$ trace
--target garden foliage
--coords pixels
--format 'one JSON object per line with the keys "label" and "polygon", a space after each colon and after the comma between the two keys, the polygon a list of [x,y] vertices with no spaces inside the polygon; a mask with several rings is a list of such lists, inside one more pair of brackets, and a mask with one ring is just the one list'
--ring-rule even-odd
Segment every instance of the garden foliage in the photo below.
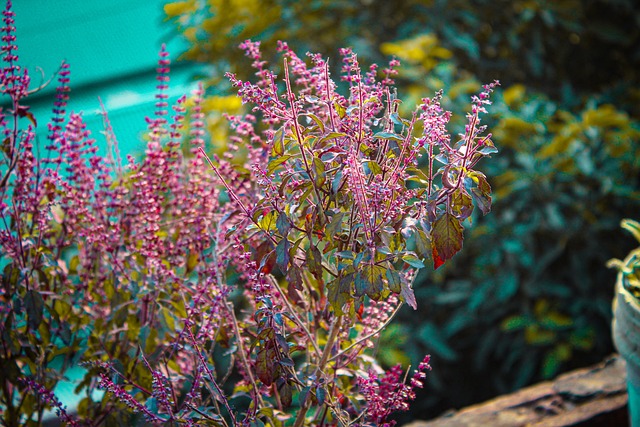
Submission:
{"label": "garden foliage", "polygon": [[[375,64],[364,71],[351,49],[342,49],[341,87],[333,81],[326,59],[313,53],[305,63],[284,42],[277,45],[285,63],[280,78],[270,71],[255,41],[241,44],[254,69],[255,83],[227,75],[242,101],[253,107],[247,113],[228,117],[233,133],[223,157],[207,156],[202,88],[168,106],[169,64],[164,47],[159,54],[156,114],[149,119],[145,154],[122,161],[106,112],[104,140],[108,155],[97,155],[100,144],[87,130],[81,113],[66,112],[70,91],[70,66],[62,64],[47,141],[36,141],[35,128],[44,122],[29,112],[30,76],[18,61],[10,0],[3,12],[1,91],[8,105],[0,115],[3,136],[0,240],[3,272],[0,299],[2,423],[7,426],[40,425],[45,409],[53,409],[66,425],[126,425],[149,424],[226,426],[235,425],[395,425],[390,413],[406,409],[429,371],[429,356],[422,358],[410,378],[398,364],[385,373],[371,355],[377,337],[404,304],[417,308],[413,285],[417,270],[428,262],[438,269],[462,248],[464,226],[477,206],[484,215],[491,209],[491,189],[484,174],[473,168],[481,158],[497,151],[481,120],[495,83],[485,86],[473,100],[463,131],[453,139],[445,129],[451,114],[440,108],[441,93],[422,99],[408,119],[400,113],[394,82],[398,60],[379,70]],[[80,399],[76,414],[69,413],[52,392],[68,371],[81,363],[87,371],[75,390]]]}

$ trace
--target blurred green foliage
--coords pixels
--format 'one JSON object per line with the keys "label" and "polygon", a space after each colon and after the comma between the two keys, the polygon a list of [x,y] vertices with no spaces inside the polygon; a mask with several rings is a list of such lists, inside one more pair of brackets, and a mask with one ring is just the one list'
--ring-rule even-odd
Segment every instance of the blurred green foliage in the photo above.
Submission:
{"label": "blurred green foliage", "polygon": [[[618,225],[622,217],[636,217],[640,203],[640,10],[633,0],[441,0],[361,1],[271,0],[191,1],[167,3],[166,13],[192,45],[184,57],[213,64],[212,83],[217,84],[224,68],[248,63],[235,46],[247,37],[262,41],[267,53],[280,38],[301,53],[307,50],[337,56],[337,48],[349,45],[369,62],[395,55],[404,63],[398,79],[403,97],[420,96],[444,87],[444,106],[457,114],[467,110],[470,95],[478,90],[480,83],[500,79],[503,85],[491,110],[495,143],[501,152],[481,167],[489,176],[494,192],[493,214],[476,219],[466,236],[465,249],[438,273],[426,272],[424,281],[416,290],[420,311],[400,314],[403,327],[384,334],[379,359],[400,358],[399,347],[415,364],[426,350],[432,353],[433,368],[424,391],[412,408],[414,418],[429,418],[450,407],[460,407],[599,360],[613,351],[610,334],[611,305],[615,274],[604,265],[610,257],[624,257],[632,243],[622,240]],[[451,123],[453,131],[462,131],[463,122]],[[211,94],[225,92],[223,85],[209,90]]]}

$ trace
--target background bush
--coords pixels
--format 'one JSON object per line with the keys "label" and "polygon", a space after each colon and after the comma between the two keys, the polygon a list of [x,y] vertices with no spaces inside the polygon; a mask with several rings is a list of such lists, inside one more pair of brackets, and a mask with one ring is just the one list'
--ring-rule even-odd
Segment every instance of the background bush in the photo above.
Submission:
{"label": "background bush", "polygon": [[[470,93],[476,92],[480,83],[500,78],[503,86],[492,109],[494,140],[502,152],[485,166],[495,192],[493,215],[474,219],[474,226],[466,236],[465,250],[431,280],[418,286],[421,322],[407,315],[403,327],[388,331],[378,357],[391,363],[400,359],[416,364],[424,350],[432,352],[433,369],[421,402],[413,405],[413,417],[429,418],[450,407],[458,407],[553,376],[562,371],[598,361],[613,350],[610,337],[610,309],[615,273],[605,268],[606,259],[623,256],[632,246],[631,239],[623,240],[617,226],[621,217],[636,216],[640,206],[638,146],[639,126],[640,12],[632,0],[490,1],[311,1],[263,0],[226,2],[211,0],[204,2],[189,1],[168,3],[165,10],[179,32],[193,44],[184,57],[212,64],[210,99],[226,92],[219,69],[245,62],[236,46],[247,37],[262,41],[268,53],[278,39],[287,40],[295,50],[321,52],[335,58],[338,46],[351,45],[367,61],[379,61],[382,56],[397,55],[404,64],[399,81],[404,96],[445,88],[445,106],[457,113],[466,110]],[[217,132],[219,111],[211,108],[210,131]]]}

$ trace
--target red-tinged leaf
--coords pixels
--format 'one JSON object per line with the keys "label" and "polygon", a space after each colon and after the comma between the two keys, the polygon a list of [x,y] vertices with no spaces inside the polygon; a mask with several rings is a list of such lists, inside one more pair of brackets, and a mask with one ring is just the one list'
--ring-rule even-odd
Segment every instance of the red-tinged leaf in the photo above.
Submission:
{"label": "red-tinged leaf", "polygon": [[254,255],[255,259],[258,263],[262,272],[265,274],[269,274],[273,269],[276,263],[276,255],[274,251],[271,242],[266,241],[258,246]]}
{"label": "red-tinged leaf", "polygon": [[434,263],[434,269],[437,269],[445,263],[445,261],[438,255],[437,251],[434,246],[434,248],[432,250],[433,259]]}
{"label": "red-tinged leaf", "polygon": [[289,408],[292,403],[292,389],[288,382],[284,380],[279,381],[278,387],[278,391],[280,396],[280,400],[284,408]]}
{"label": "red-tinged leaf", "polygon": [[439,267],[443,263],[452,258],[457,252],[461,250],[463,242],[463,228],[459,219],[450,213],[446,212],[435,221],[433,225],[431,242],[435,268]]}
{"label": "red-tinged leaf", "polygon": [[316,278],[316,279],[321,280],[322,276],[322,255],[315,245],[311,245],[307,253],[307,259],[309,270]]}
{"label": "red-tinged leaf", "polygon": [[487,180],[486,176],[482,172],[476,171],[472,171],[467,174],[473,181],[481,192],[487,194],[487,195],[491,193],[491,187]]}
{"label": "red-tinged leaf", "polygon": [[302,289],[302,275],[299,267],[295,266],[293,263],[292,266],[287,273],[287,285],[288,295],[291,300],[294,304],[301,304],[303,300],[302,296],[300,292]]}
{"label": "red-tinged leaf", "polygon": [[274,379],[273,358],[269,357],[268,353],[267,348],[263,347],[257,352],[256,365],[256,373],[258,377],[264,384],[268,386],[272,384]]}
{"label": "red-tinged leaf", "polygon": [[472,197],[463,189],[457,189],[453,194],[451,198],[451,206],[453,211],[460,220],[463,220],[469,217],[473,211]]}

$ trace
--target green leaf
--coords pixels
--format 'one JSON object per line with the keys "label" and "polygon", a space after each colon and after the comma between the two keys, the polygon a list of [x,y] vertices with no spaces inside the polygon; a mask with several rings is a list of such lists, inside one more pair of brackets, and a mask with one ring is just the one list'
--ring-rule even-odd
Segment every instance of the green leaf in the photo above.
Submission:
{"label": "green leaf", "polygon": [[364,162],[364,164],[370,171],[373,175],[378,175],[382,174],[382,169],[378,163],[376,161],[372,160],[368,160]]}
{"label": "green leaf", "polygon": [[338,314],[343,314],[342,307],[348,302],[352,300],[351,293],[352,284],[354,283],[355,275],[354,273],[349,273],[339,279],[333,280],[327,285],[328,291],[328,295],[327,295],[329,302],[334,310]]}
{"label": "green leaf", "polygon": [[314,182],[317,187],[322,187],[326,180],[325,166],[323,161],[315,156],[313,160]]}
{"label": "green leaf", "polygon": [[402,256],[403,261],[404,261],[411,266],[419,269],[425,267],[424,263],[414,254],[412,253],[408,253]]}
{"label": "green leaf", "polygon": [[329,140],[334,139],[341,138],[347,136],[347,134],[342,132],[330,132],[325,135],[324,135],[319,139],[317,143],[319,144]]}
{"label": "green leaf", "polygon": [[392,140],[399,142],[403,142],[405,138],[400,135],[394,133],[388,132],[379,132],[373,135],[374,136],[372,137],[377,139]]}
{"label": "green leaf", "polygon": [[258,222],[258,224],[262,230],[267,231],[271,231],[275,229],[277,220],[278,212],[274,211],[269,211],[268,213],[262,216]]}
{"label": "green leaf", "polygon": [[498,302],[504,302],[508,300],[516,294],[518,290],[519,286],[518,277],[516,276],[514,271],[507,270],[504,275],[500,275],[500,279],[498,288],[496,293],[496,297]]}
{"label": "green leaf", "polygon": [[331,238],[342,231],[342,221],[346,213],[344,212],[340,212],[333,215],[333,216],[329,224],[325,227],[325,234]]}
{"label": "green leaf", "polygon": [[482,154],[485,155],[493,154],[498,152],[498,150],[492,140],[488,138],[484,138],[483,141],[482,145],[478,147],[477,152]]}
{"label": "green leaf", "polygon": [[[320,133],[324,133],[325,129],[325,128],[324,124],[320,118],[315,115],[311,113],[303,113],[298,116],[303,117],[307,117],[313,120],[316,124]],[[307,124],[302,124],[305,125]]]}
{"label": "green leaf", "polygon": [[325,389],[320,386],[319,386],[317,387],[316,388],[316,397],[318,401],[318,405],[323,405],[325,401],[326,397],[326,393]]}
{"label": "green leaf", "polygon": [[267,171],[267,175],[271,175],[277,168],[288,160],[293,156],[289,155],[281,155],[283,156],[276,157],[272,159],[268,162]]}
{"label": "green leaf", "polygon": [[276,263],[280,269],[282,273],[286,274],[290,260],[289,250],[291,245],[287,238],[283,238],[278,244],[275,251],[276,253]]}
{"label": "green leaf", "polygon": [[453,361],[458,359],[458,355],[455,351],[449,344],[438,328],[433,323],[429,322],[419,328],[417,335],[421,342],[425,344],[427,350],[446,360]]}
{"label": "green leaf", "polygon": [[343,169],[341,168],[336,172],[331,184],[332,186],[331,191],[332,189],[332,194],[337,194],[343,181]]}
{"label": "green leaf", "polygon": [[458,218],[449,212],[445,212],[434,222],[431,235],[431,239],[434,263],[434,267],[437,268],[445,262],[453,257],[457,252],[461,250],[463,242],[463,228]]}
{"label": "green leaf", "polygon": [[365,294],[374,300],[379,300],[382,296],[382,292],[384,288],[383,276],[385,275],[385,269],[379,266],[365,263],[361,271],[356,274],[354,283],[355,285],[355,297],[363,297]]}
{"label": "green leaf", "polygon": [[305,405],[306,401],[309,396],[310,391],[310,387],[308,386],[306,387],[304,387],[300,392],[298,398],[299,405],[302,407]]}
{"label": "green leaf", "polygon": [[390,268],[386,270],[385,275],[387,279],[388,286],[391,291],[397,294],[401,293],[402,287],[401,288],[402,281],[400,276],[396,270]]}
{"label": "green leaf", "polygon": [[529,317],[522,315],[513,315],[503,320],[500,325],[501,330],[508,332],[513,331],[520,330],[526,327],[531,324],[531,320]]}
{"label": "green leaf", "polygon": [[284,149],[285,143],[284,145],[285,136],[284,127],[282,127],[276,131],[274,135],[273,143],[272,148],[272,156],[281,156],[284,154],[285,148]]}

